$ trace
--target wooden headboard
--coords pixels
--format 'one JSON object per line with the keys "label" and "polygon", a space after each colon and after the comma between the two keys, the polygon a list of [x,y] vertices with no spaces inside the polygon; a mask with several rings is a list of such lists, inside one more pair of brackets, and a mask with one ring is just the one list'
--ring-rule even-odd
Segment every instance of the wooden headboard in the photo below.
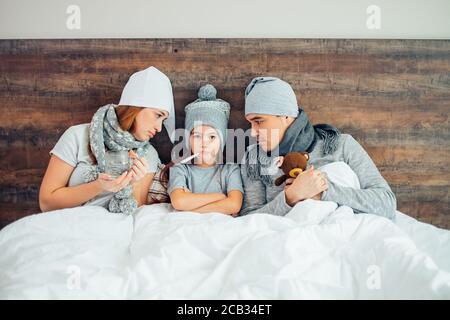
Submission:
{"label": "wooden headboard", "polygon": [[[108,103],[117,103],[124,85],[133,72],[153,65],[167,74],[172,81],[177,113],[177,127],[183,127],[184,105],[196,98],[197,87],[210,81],[218,88],[219,95],[232,104],[230,127],[247,129],[248,125],[243,116],[244,88],[253,77],[259,75],[274,75],[286,80],[293,86],[299,101],[314,123],[329,123],[354,136],[367,150],[397,196],[399,209],[417,219],[450,229],[450,41],[420,40],[222,39],[88,39],[84,40],[0,40],[0,227],[27,215],[39,212],[38,199],[39,186],[49,160],[48,153],[64,130],[71,125],[88,122],[97,108]],[[163,161],[167,161],[170,149],[167,135],[160,135],[155,143]]]}

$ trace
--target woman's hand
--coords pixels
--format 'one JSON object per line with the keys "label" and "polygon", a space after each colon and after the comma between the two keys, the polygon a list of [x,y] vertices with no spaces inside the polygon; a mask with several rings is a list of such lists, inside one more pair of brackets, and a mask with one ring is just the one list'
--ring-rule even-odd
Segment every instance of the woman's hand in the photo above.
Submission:
{"label": "woman's hand", "polygon": [[144,157],[138,158],[136,154],[133,150],[130,150],[129,155],[130,153],[130,158],[133,159],[133,164],[129,171],[134,173],[134,176],[131,182],[133,184],[134,184],[140,181],[149,173],[149,167],[147,162],[145,158]]}
{"label": "woman's hand", "polygon": [[294,205],[298,202],[307,199],[313,198],[317,199],[319,195],[321,196],[322,192],[328,189],[328,183],[326,178],[322,174],[319,170],[314,170],[314,167],[312,166],[294,179],[289,179],[286,181],[286,185],[285,189],[286,199],[289,205]]}
{"label": "woman's hand", "polygon": [[114,193],[119,191],[126,187],[132,180],[135,174],[131,171],[125,171],[125,172],[121,174],[118,178],[114,179],[110,176],[108,174],[102,173],[99,174],[97,180],[96,180],[100,186],[100,187],[103,191],[114,192]]}

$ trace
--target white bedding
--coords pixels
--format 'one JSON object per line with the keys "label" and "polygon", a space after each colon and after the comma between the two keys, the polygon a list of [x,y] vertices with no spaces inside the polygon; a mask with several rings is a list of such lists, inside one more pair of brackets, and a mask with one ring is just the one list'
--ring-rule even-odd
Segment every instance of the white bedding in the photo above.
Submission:
{"label": "white bedding", "polygon": [[450,299],[450,232],[417,221],[399,212],[395,224],[387,219],[368,214],[355,215],[348,207],[337,207],[334,203],[309,200],[298,205],[285,217],[257,214],[236,218],[217,213],[201,214],[173,211],[170,205],[154,205],[141,207],[134,216],[113,215],[101,207],[90,206],[56,211],[28,216],[5,227],[0,233],[0,299],[42,299],[84,298],[91,299],[155,299],[159,298],[190,299],[396,299]]}

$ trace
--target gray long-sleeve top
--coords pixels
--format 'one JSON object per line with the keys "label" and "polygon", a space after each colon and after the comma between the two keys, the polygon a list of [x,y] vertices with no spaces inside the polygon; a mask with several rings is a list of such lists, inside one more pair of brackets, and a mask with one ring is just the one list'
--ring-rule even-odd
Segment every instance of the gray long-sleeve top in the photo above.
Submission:
{"label": "gray long-sleeve top", "polygon": [[[308,163],[317,168],[332,162],[343,161],[349,165],[359,178],[361,189],[357,189],[340,186],[328,180],[328,188],[322,195],[322,200],[333,201],[340,205],[345,205],[351,207],[355,213],[370,213],[382,216],[394,220],[396,209],[396,198],[388,184],[378,170],[370,157],[361,145],[351,136],[351,135],[341,134],[338,146],[333,154],[323,155],[323,140],[318,140],[310,156]],[[273,183],[269,184],[263,180],[249,177],[247,173],[248,152],[256,152],[256,148],[254,144],[247,149],[241,168],[244,190],[244,200],[240,215],[255,213],[267,213],[284,216],[293,208],[286,203],[284,184],[277,188]]]}

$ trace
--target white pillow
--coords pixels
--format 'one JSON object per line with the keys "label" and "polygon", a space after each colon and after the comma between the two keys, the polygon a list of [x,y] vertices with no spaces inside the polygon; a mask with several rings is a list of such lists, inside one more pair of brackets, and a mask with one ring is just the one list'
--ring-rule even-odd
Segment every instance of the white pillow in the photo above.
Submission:
{"label": "white pillow", "polygon": [[[338,209],[337,203],[330,201],[323,201],[308,199],[296,204],[289,212],[286,216],[302,225],[307,225],[318,224],[326,222],[330,222],[337,218],[350,217],[353,215],[353,210],[349,207],[343,206]],[[351,188],[360,189],[360,182],[355,172],[344,162],[334,162],[318,168],[321,172],[325,173],[329,181],[342,186]]]}
{"label": "white pillow", "polygon": [[330,163],[317,169],[324,173],[325,173],[329,181],[331,181],[336,184],[340,185],[344,187],[348,187],[356,189],[360,189],[360,183],[358,178],[355,172],[351,169],[349,165],[344,162],[340,161],[341,162],[336,162]]}

